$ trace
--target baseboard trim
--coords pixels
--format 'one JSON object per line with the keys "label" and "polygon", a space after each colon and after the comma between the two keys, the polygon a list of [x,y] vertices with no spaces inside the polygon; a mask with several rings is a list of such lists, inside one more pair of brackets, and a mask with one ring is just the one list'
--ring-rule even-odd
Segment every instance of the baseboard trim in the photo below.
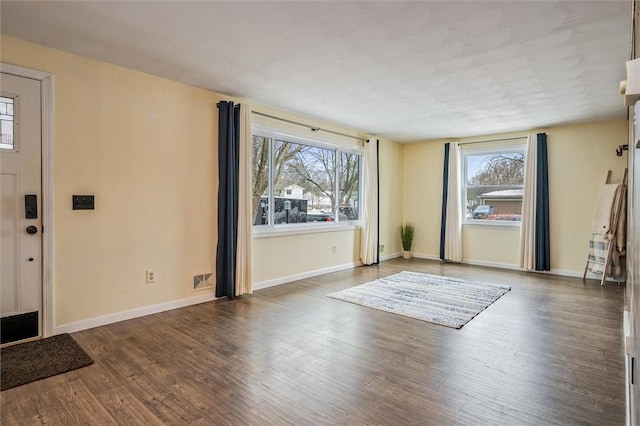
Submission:
{"label": "baseboard trim", "polygon": [[[522,271],[526,270],[514,264],[470,259],[464,258],[461,263],[464,264],[511,270]],[[549,271],[526,271],[528,272],[561,276],[570,277],[582,278],[583,274],[583,271],[577,271],[558,269],[552,269]],[[413,253],[412,257],[430,260],[440,260],[438,256],[430,254],[418,253]],[[595,274],[588,271],[586,277],[588,279],[601,280],[602,276],[599,274]],[[608,277],[605,281],[618,283],[623,282]],[[398,257],[399,255],[392,257]]]}
{"label": "baseboard trim", "polygon": [[[87,319],[52,327],[52,334],[71,333],[136,318],[171,310],[216,300],[214,292],[202,295],[186,298],[143,307]],[[257,283],[253,285],[253,290],[256,291],[275,286],[299,280],[362,266],[362,262],[352,262],[344,264],[293,275],[278,278]],[[464,259],[462,263],[471,265],[522,271],[523,269],[511,264],[468,259]],[[553,269],[548,272],[532,272],[571,277],[582,277],[582,272],[566,270]],[[440,260],[438,256],[421,253],[413,253],[412,257],[429,260]],[[380,262],[400,257],[402,253],[392,253],[380,257]],[[588,272],[586,278],[600,280],[602,276]],[[619,282],[608,277],[607,281]]]}
{"label": "baseboard trim", "polygon": [[253,284],[253,290],[255,291],[291,282],[303,279],[310,278],[317,276],[349,269],[352,269],[356,267],[362,266],[362,262],[353,262],[349,263],[316,270],[282,277]]}
{"label": "baseboard trim", "polygon": [[208,293],[208,294],[157,304],[101,316],[53,327],[53,335],[64,333],[71,333],[127,320],[162,312],[198,304],[208,302],[216,299],[214,293]]}
{"label": "baseboard trim", "polygon": [[[498,262],[470,259],[465,258],[459,263],[465,264],[488,267],[504,269],[515,270],[524,270],[516,266],[516,265]],[[412,253],[412,257],[430,260],[442,261],[438,255],[422,253]]]}
{"label": "baseboard trim", "polygon": [[380,258],[380,262],[384,261],[399,257],[403,256],[402,255],[402,253],[398,253],[393,253],[385,255],[381,255]]}
{"label": "baseboard trim", "polygon": [[[552,269],[549,271],[532,271],[534,272],[545,273],[569,277],[577,277],[582,278],[584,272],[567,270],[556,269]],[[601,276],[597,276],[591,272],[587,272],[586,278],[595,279],[601,279]]]}
{"label": "baseboard trim", "polygon": [[[546,273],[563,276],[569,277],[573,277],[582,278],[584,271],[580,271],[562,270],[553,269],[548,272],[541,272]],[[586,277],[584,278],[588,279],[600,281],[602,278],[602,274],[597,274],[587,271]],[[611,277],[608,277],[604,279],[606,282],[623,283],[625,282],[625,279],[617,280]]]}
{"label": "baseboard trim", "polygon": [[463,259],[462,263],[477,266],[482,266],[495,268],[513,270],[517,270],[521,271],[524,270],[516,265],[506,263],[487,261],[478,260],[470,259]]}
{"label": "baseboard trim", "polygon": [[429,254],[419,253],[412,253],[412,257],[423,259],[432,260],[440,260],[440,258],[438,256]]}

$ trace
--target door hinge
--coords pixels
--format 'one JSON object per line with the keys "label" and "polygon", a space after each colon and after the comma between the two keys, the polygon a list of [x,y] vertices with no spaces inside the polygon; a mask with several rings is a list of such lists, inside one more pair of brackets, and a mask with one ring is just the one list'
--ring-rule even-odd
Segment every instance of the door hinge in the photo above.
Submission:
{"label": "door hinge", "polygon": [[631,385],[634,385],[635,383],[635,357],[632,356],[630,360],[630,381]]}

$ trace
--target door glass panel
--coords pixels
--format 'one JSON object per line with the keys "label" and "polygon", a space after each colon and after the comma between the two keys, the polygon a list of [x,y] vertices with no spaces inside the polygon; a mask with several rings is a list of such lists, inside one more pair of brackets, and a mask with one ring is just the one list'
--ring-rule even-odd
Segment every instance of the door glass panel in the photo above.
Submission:
{"label": "door glass panel", "polygon": [[14,99],[8,97],[0,96],[0,149],[14,150]]}

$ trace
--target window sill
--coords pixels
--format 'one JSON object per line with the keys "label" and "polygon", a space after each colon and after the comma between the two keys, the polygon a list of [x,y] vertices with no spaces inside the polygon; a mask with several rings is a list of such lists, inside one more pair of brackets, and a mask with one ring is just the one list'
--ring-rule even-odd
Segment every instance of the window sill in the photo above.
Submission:
{"label": "window sill", "polygon": [[468,219],[463,222],[463,226],[479,227],[483,227],[496,228],[494,227],[503,228],[520,228],[521,224],[521,221],[504,221],[482,220],[478,220]]}
{"label": "window sill", "polygon": [[254,226],[253,231],[253,238],[256,239],[278,237],[309,234],[315,234],[329,232],[334,232],[360,229],[361,225],[360,222],[334,223],[328,224],[301,224],[279,225],[271,227]]}

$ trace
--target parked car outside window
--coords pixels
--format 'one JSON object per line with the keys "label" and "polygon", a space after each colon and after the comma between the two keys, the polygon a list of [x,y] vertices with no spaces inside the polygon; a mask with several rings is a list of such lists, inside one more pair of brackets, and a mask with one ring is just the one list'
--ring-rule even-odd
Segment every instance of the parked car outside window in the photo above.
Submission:
{"label": "parked car outside window", "polygon": [[493,208],[491,205],[479,205],[474,209],[473,214],[473,218],[476,219],[483,219],[494,213]]}

